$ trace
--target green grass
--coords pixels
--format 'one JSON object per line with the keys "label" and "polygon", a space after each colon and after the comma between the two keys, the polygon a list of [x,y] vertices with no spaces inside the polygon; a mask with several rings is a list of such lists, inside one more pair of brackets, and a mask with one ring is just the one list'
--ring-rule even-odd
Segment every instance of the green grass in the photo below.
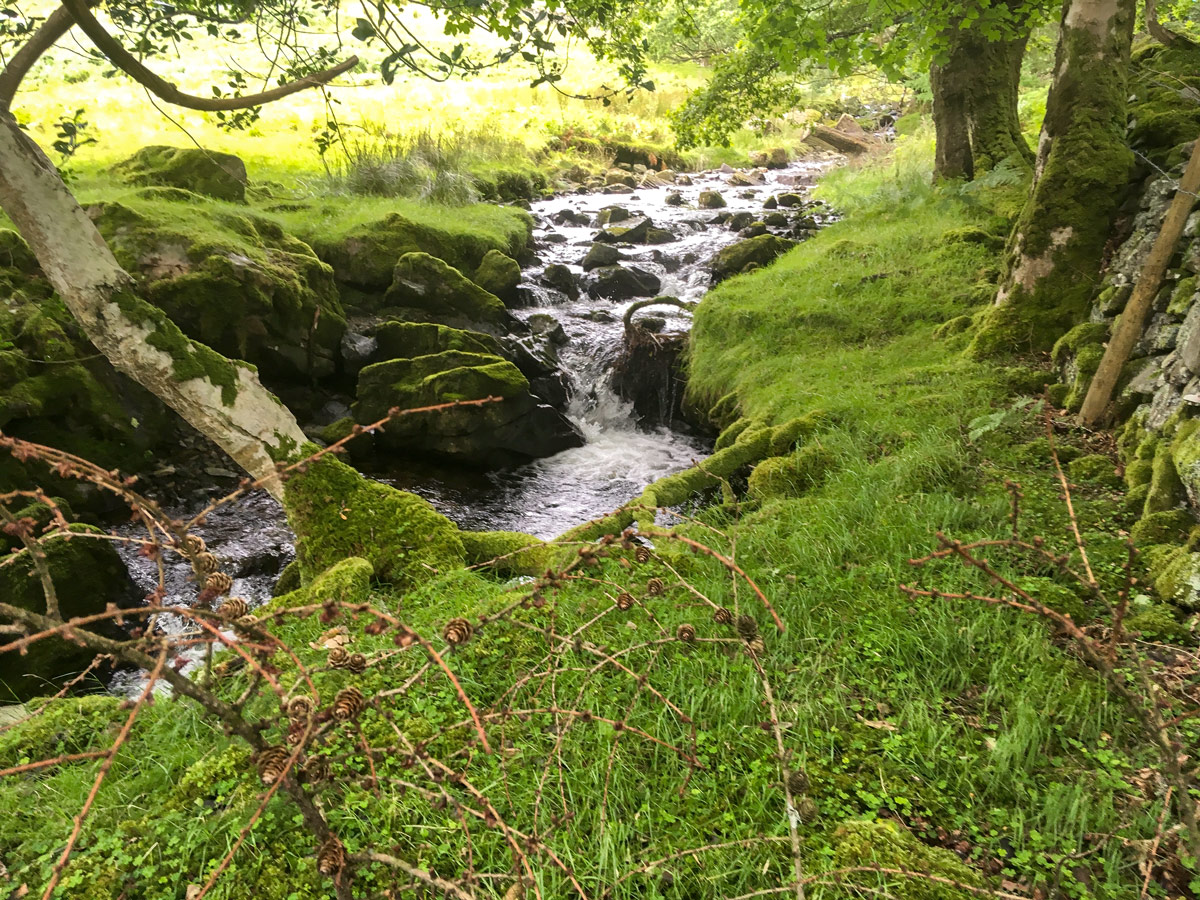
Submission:
{"label": "green grass", "polygon": [[[822,191],[849,215],[769,268],[722,283],[698,310],[690,363],[690,394],[702,408],[733,393],[742,415],[776,423],[822,408],[828,425],[815,436],[835,460],[830,478],[804,496],[754,505],[701,507],[684,533],[735,559],[760,585],[788,628],[777,634],[760,602],[716,561],[663,540],[656,560],[637,567],[621,553],[550,593],[546,607],[521,609],[452,654],[451,665],[477,707],[589,709],[694,752],[703,768],[691,769],[670,750],[599,722],[577,723],[559,736],[549,712],[503,723],[505,749],[489,757],[472,748],[462,708],[441,677],[385,705],[402,734],[458,766],[515,829],[540,832],[593,898],[608,888],[614,898],[732,897],[785,884],[793,867],[786,843],[756,841],[788,834],[774,743],[758,677],[746,655],[713,643],[644,645],[690,622],[702,639],[729,636],[694,592],[756,618],[767,642],[765,662],[794,764],[807,769],[819,815],[801,826],[805,871],[824,872],[848,852],[841,822],[898,815],[931,842],[965,842],[973,861],[1000,860],[1002,877],[1048,888],[1068,855],[1088,850],[1089,887],[1067,872],[1059,888],[1067,897],[1135,898],[1142,887],[1136,857],[1123,841],[1151,838],[1158,809],[1129,780],[1152,756],[1094,676],[1052,640],[1041,623],[980,604],[909,600],[897,587],[918,577],[907,561],[931,548],[938,529],[961,538],[999,537],[1007,533],[1005,477],[1023,482],[1028,528],[1066,549],[1066,519],[1035,422],[1002,427],[971,443],[967,423],[1014,401],[1005,372],[961,360],[964,336],[935,340],[936,325],[980,308],[999,262],[979,233],[1002,232],[1005,190],[932,189],[920,153],[899,163],[840,173]],[[132,897],[183,898],[186,884],[204,881],[257,803],[254,769],[185,702],[161,700],[144,712],[96,804],[62,898],[116,897],[128,876]],[[419,768],[380,760],[378,795],[358,782],[369,771],[352,730],[338,729],[329,743],[341,783],[322,792],[324,807],[349,849],[378,848],[452,879],[470,856],[481,871],[508,872],[512,857],[502,834],[472,819],[469,843],[454,816],[400,782],[428,783]],[[15,880],[42,885],[89,787],[96,765],[84,762],[0,783],[0,854]],[[329,896],[293,807],[276,798],[213,896],[292,899]],[[439,576],[401,598],[381,584],[373,598],[434,639],[449,617],[496,611],[528,588],[460,570]],[[1075,499],[1095,567],[1106,587],[1119,577],[1125,519],[1114,491],[1084,485]],[[400,683],[417,668],[410,651],[358,680],[369,697]],[[546,637],[548,627],[607,647],[647,683]],[[320,655],[306,648],[328,625],[315,617],[288,620],[277,632],[311,664]],[[616,882],[632,868],[689,848],[743,839],[750,846],[705,852]],[[29,753],[77,752],[103,736],[75,733],[66,717],[58,745],[42,737]],[[534,857],[543,897],[572,895],[560,868]],[[943,590],[984,587],[968,573],[934,568],[920,576]],[[381,714],[368,712],[361,723],[372,744],[396,741]],[[358,886],[363,897],[391,886],[390,876],[378,866]],[[890,880],[890,896],[925,900],[929,887]],[[350,679],[343,671],[315,676],[326,699]],[[1083,604],[1044,573],[1026,571],[1050,594]],[[393,647],[347,622],[366,654]],[[612,599],[626,588],[647,605],[619,614]],[[346,228],[375,214],[360,209],[318,227]],[[482,884],[479,895],[501,897],[511,882],[504,878]],[[667,580],[665,596],[646,596],[651,576]],[[0,761],[22,752],[0,735]],[[650,688],[680,707],[695,727],[658,700]],[[270,720],[274,700],[265,698],[253,710]],[[848,894],[829,887],[809,891],[818,898]],[[225,690],[234,696],[246,682],[238,675]]]}

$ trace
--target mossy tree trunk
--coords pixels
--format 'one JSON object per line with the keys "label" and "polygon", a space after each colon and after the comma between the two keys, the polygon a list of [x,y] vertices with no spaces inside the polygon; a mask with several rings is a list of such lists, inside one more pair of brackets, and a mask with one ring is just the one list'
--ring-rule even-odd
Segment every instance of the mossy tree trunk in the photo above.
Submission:
{"label": "mossy tree trunk", "polygon": [[1010,0],[1012,15],[1006,36],[990,40],[979,25],[963,28],[954,20],[944,34],[945,46],[942,56],[931,65],[931,82],[937,143],[935,178],[970,178],[1008,161],[1022,165],[1032,165],[1034,157],[1022,134],[1018,112],[1019,79],[1030,30],[1029,14],[1023,0]]}
{"label": "mossy tree trunk", "polygon": [[972,344],[974,354],[984,356],[1020,350],[1044,350],[1083,317],[1097,279],[1113,217],[1129,184],[1134,158],[1125,141],[1128,68],[1137,0],[1067,0],[1064,7],[1054,76],[1034,166],[1034,181],[1010,243],[1007,269],[993,307]]}
{"label": "mossy tree trunk", "polygon": [[53,165],[6,111],[0,114],[0,204],[32,249],[47,277],[93,344],[116,368],[151,391],[198,430],[221,447],[254,478],[263,479],[268,490],[280,498],[283,490],[275,471],[275,459],[296,451],[305,439],[292,414],[262,386],[253,368],[230,360],[185,337],[161,311],[137,297],[132,279],[119,265],[85,211],[78,204]]}

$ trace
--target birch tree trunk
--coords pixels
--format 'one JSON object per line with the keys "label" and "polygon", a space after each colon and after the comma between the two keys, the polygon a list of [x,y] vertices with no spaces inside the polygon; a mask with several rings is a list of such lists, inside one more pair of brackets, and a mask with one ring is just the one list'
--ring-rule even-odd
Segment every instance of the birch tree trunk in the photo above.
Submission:
{"label": "birch tree trunk", "polygon": [[151,391],[226,453],[279,499],[283,491],[274,462],[296,451],[305,438],[290,411],[262,386],[253,367],[230,360],[185,336],[163,312],[137,297],[131,276],[121,268],[96,228],[63,182],[56,168],[7,112],[0,113],[0,203],[35,254],[45,274],[94,346],[119,370]]}
{"label": "birch tree trunk", "polygon": [[1097,279],[1112,221],[1129,184],[1134,158],[1125,141],[1129,63],[1137,0],[1067,0],[1064,6],[1054,77],[1034,165],[1034,182],[1010,244],[1007,271],[990,312],[971,347],[977,356],[1048,349],[1056,339],[1083,318]]}

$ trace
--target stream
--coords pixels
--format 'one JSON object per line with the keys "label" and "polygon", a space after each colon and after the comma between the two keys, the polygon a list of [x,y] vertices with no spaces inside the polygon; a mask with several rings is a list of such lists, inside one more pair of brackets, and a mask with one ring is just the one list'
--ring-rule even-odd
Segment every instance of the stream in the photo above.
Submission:
{"label": "stream", "polygon": [[[682,428],[641,426],[631,403],[621,399],[612,389],[611,372],[625,342],[622,317],[630,304],[646,296],[616,301],[590,296],[582,262],[597,235],[596,216],[607,207],[621,207],[631,214],[630,222],[645,216],[676,239],[660,244],[619,244],[622,267],[637,267],[661,282],[652,295],[698,301],[712,285],[708,262],[717,251],[744,238],[727,220],[757,221],[769,212],[777,212],[770,233],[801,240],[831,217],[824,208],[806,203],[789,209],[764,210],[767,198],[784,193],[806,195],[819,176],[836,162],[827,158],[797,162],[777,171],[724,170],[681,176],[678,184],[637,188],[631,193],[594,192],[565,195],[532,204],[534,261],[523,269],[522,290],[529,304],[512,312],[524,321],[549,314],[561,325],[567,341],[559,347],[559,362],[568,386],[567,415],[583,433],[586,444],[519,467],[483,473],[407,464],[402,472],[375,473],[381,480],[422,496],[464,529],[520,531],[551,539],[574,525],[616,509],[654,480],[686,468],[711,451],[711,439]],[[293,538],[278,503],[261,493],[212,513],[196,530],[235,581],[230,595],[245,597],[252,607],[266,601],[282,568],[294,557]],[[177,558],[165,567],[166,604],[189,604],[195,593],[187,564]],[[158,567],[125,544],[118,544],[136,584],[148,593],[158,586]],[[682,333],[690,329],[690,314],[674,307],[656,305],[645,312],[663,319],[661,334]],[[565,266],[581,289],[575,297],[547,285],[544,277],[549,266]],[[720,209],[697,209],[696,202],[702,191],[719,191],[727,205]],[[207,502],[208,497],[167,510],[176,517],[190,517]],[[134,673],[118,673],[112,688],[121,692],[138,679]],[[162,617],[160,625],[173,632],[183,628],[183,621]],[[740,180],[761,180],[761,184],[729,185],[736,174]],[[209,496],[221,496],[233,483],[212,488]],[[141,537],[131,524],[116,532]]]}

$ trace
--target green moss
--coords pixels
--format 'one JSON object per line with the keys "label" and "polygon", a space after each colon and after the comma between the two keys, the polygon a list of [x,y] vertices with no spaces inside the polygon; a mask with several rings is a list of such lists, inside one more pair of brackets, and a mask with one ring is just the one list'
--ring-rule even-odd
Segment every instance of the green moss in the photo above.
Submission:
{"label": "green moss", "polygon": [[1030,577],[1022,580],[1021,587],[1046,606],[1058,612],[1069,616],[1078,624],[1085,624],[1093,618],[1093,613],[1079,593],[1077,587],[1066,586],[1046,577]]}
{"label": "green moss", "polygon": [[1200,90],[1200,53],[1193,44],[1167,47],[1147,39],[1132,55],[1129,113],[1129,140],[1131,146],[1161,167],[1168,168],[1183,161],[1175,152],[1180,145],[1192,141],[1200,131],[1200,107],[1180,99],[1188,92]]}
{"label": "green moss", "polygon": [[711,259],[710,265],[714,282],[718,282],[748,270],[751,266],[764,267],[795,246],[795,242],[772,235],[761,235],[738,242],[722,249]]}
{"label": "green moss", "polygon": [[302,577],[299,563],[294,559],[284,567],[272,588],[272,597],[278,597],[299,589],[302,585]]}
{"label": "green moss", "polygon": [[1126,465],[1125,472],[1125,480],[1128,487],[1132,488],[1144,485],[1148,486],[1153,478],[1154,464],[1151,460],[1135,459]]}
{"label": "green moss", "polygon": [[1077,482],[1085,482],[1111,488],[1119,487],[1122,483],[1122,479],[1116,474],[1116,467],[1112,459],[1104,455],[1097,454],[1080,457],[1069,463],[1067,467],[1071,480]]}
{"label": "green moss", "polygon": [[393,281],[384,298],[384,304],[417,309],[437,319],[494,325],[499,325],[507,322],[507,313],[503,302],[497,297],[469,280],[456,269],[442,260],[425,253],[418,252],[404,254],[395,265]]}
{"label": "green moss", "polygon": [[1144,511],[1146,515],[1176,509],[1186,500],[1186,492],[1177,472],[1170,448],[1164,446],[1160,446],[1151,465],[1152,473],[1150,488],[1145,501]]}
{"label": "green moss", "polygon": [[[833,855],[832,860],[834,868],[868,866],[896,869],[937,876],[977,888],[981,884],[978,875],[948,850],[926,846],[900,825],[889,819],[873,821],[847,821],[838,826],[832,837]],[[879,876],[887,885],[887,895],[903,900],[959,900],[972,894],[955,888],[915,877]],[[877,884],[868,874],[851,875],[853,881],[868,886]]]}
{"label": "green moss", "polygon": [[32,717],[16,726],[0,731],[0,768],[12,767],[25,761],[51,758],[60,755],[83,753],[97,749],[105,749],[120,726],[120,699],[109,695],[90,695],[40,701],[26,705],[22,714]]}
{"label": "green moss", "polygon": [[248,179],[244,163],[237,157],[230,154],[198,148],[177,148],[165,146],[147,146],[138,151],[132,157],[113,167],[113,172],[131,184],[174,187],[232,202],[244,202]]}
{"label": "green moss", "polygon": [[[261,615],[279,610],[324,603],[329,600],[350,604],[367,601],[375,571],[370,561],[360,557],[348,557],[337,562],[311,579],[305,586],[296,586],[285,592],[277,591],[275,597],[257,613]],[[299,574],[303,575],[303,565]]]}
{"label": "green moss", "polygon": [[392,583],[399,589],[408,589],[433,574],[463,565],[464,551],[457,527],[421,498],[369,480],[340,461],[327,456],[309,465],[305,472],[289,479],[285,487],[285,509],[298,537],[296,544],[297,558],[305,583],[311,583],[321,572],[350,557],[361,557],[370,563],[378,580]]}
{"label": "green moss", "polygon": [[1150,492],[1150,484],[1147,482],[1130,487],[1123,498],[1122,505],[1126,512],[1139,516],[1143,513],[1146,499]]}
{"label": "green moss", "polygon": [[747,491],[752,498],[762,501],[783,497],[799,497],[824,481],[837,462],[832,453],[819,445],[812,444],[802,447],[790,456],[769,458],[758,464],[750,475]]}
{"label": "green moss", "polygon": [[714,450],[720,450],[726,448],[736,442],[743,432],[755,425],[753,420],[746,418],[742,418],[737,420],[722,430],[718,436],[714,445]]}
{"label": "green moss", "polygon": [[1165,605],[1154,605],[1129,617],[1125,622],[1125,629],[1130,632],[1136,632],[1151,640],[1162,640],[1191,644],[1193,637],[1187,626],[1180,622],[1173,608]]}
{"label": "green moss", "polygon": [[1040,395],[1053,380],[1054,376],[1046,370],[1020,366],[1002,368],[1000,375],[1004,384],[1013,394]]}
{"label": "green moss", "polygon": [[1186,539],[1188,533],[1196,523],[1194,517],[1182,510],[1175,509],[1147,514],[1133,526],[1130,536],[1136,545],[1180,543]]}
{"label": "green moss", "polygon": [[768,453],[772,456],[782,456],[794,449],[795,445],[827,425],[827,414],[822,410],[814,410],[806,415],[796,418],[775,427],[771,435]]}
{"label": "green moss", "polygon": [[461,531],[460,535],[464,548],[466,560],[470,565],[484,566],[498,574],[506,576],[525,575],[540,575],[547,570],[553,558],[554,548],[539,538],[524,533],[499,531],[483,532]]}
{"label": "green moss", "polygon": [[[447,351],[411,359],[395,359],[366,366],[359,374],[357,401],[353,407],[356,420],[364,424],[383,418],[392,407],[411,409],[458,400],[476,400],[492,396],[512,401],[529,395],[529,383],[512,362],[488,354]],[[397,421],[392,428],[392,434],[399,434],[407,425]],[[482,407],[477,411],[462,411],[486,414],[488,407]]]}
{"label": "green moss", "polygon": [[1195,299],[1198,287],[1200,287],[1200,278],[1194,275],[1180,279],[1172,293],[1172,298],[1167,310],[1169,314],[1182,317],[1187,313]]}
{"label": "green moss", "polygon": [[490,335],[457,329],[433,323],[416,323],[391,321],[380,326],[374,332],[380,356],[385,359],[404,357],[409,358],[435,354],[451,350],[498,356],[502,356],[502,350],[497,340]]}
{"label": "green moss", "polygon": [[933,333],[933,337],[938,340],[944,340],[967,331],[973,326],[974,320],[972,316],[964,315],[958,315],[942,323],[935,328]]}

